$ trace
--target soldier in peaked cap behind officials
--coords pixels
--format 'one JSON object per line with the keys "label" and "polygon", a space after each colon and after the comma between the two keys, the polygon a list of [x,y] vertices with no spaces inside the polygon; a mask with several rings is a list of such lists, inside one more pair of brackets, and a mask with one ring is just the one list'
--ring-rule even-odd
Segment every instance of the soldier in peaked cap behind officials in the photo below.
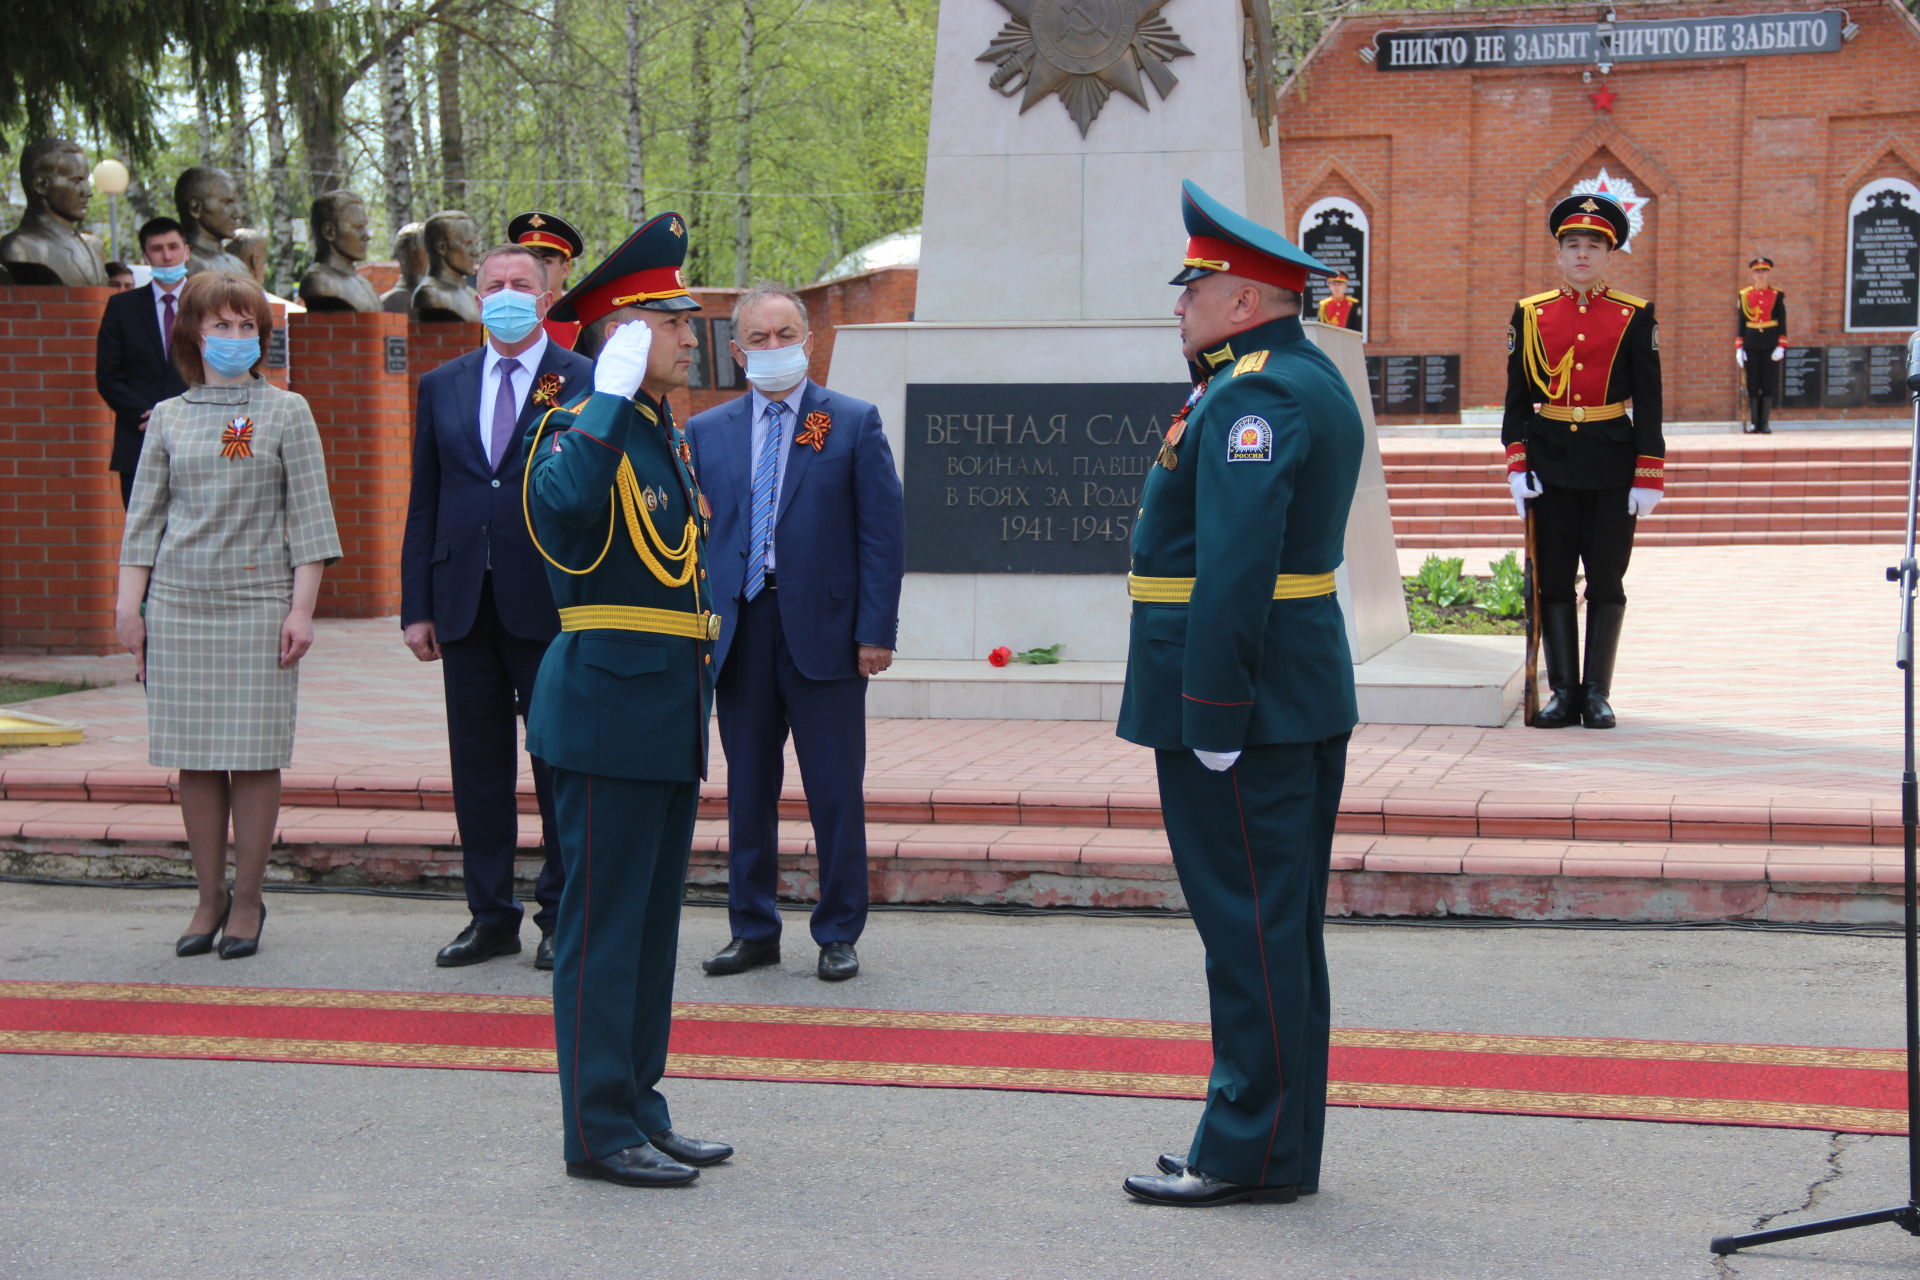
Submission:
{"label": "soldier in peaked cap behind officials", "polygon": [[[556,299],[566,294],[566,282],[574,263],[584,252],[584,241],[579,231],[560,215],[539,211],[530,211],[516,216],[508,222],[507,241],[525,247],[542,261],[548,289]],[[557,320],[550,314],[542,324],[549,338],[564,349],[573,350],[581,328],[579,321]]]}
{"label": "soldier in peaked cap behind officials", "polygon": [[1350,733],[1357,719],[1352,662],[1334,583],[1365,440],[1359,407],[1333,362],[1306,338],[1300,316],[1307,276],[1331,270],[1272,231],[1220,205],[1190,181],[1183,187],[1183,214],[1189,238],[1175,312],[1196,385],[1147,478],[1132,543],[1129,659],[1118,734],[1154,750],[1165,826],[1184,895],[1206,949],[1214,1060],[1207,1101],[1189,1149],[1159,1157],[1160,1174],[1128,1177],[1126,1192],[1147,1203],[1198,1207],[1250,1200],[1284,1203],[1317,1190],[1324,1128],[1330,1009],[1322,930],[1331,848]]}
{"label": "soldier in peaked cap behind officials", "polygon": [[556,934],[553,997],[567,1173],[632,1186],[681,1186],[733,1153],[730,1146],[677,1134],[658,1088],[666,1058],[679,921],[700,781],[706,769],[717,618],[711,613],[705,554],[709,508],[691,469],[689,448],[667,405],[667,393],[685,386],[696,339],[687,317],[699,308],[683,284],[686,224],[670,212],[646,223],[553,308],[562,319],[582,322],[598,353],[591,396],[547,413],[530,431],[524,500],[527,524],[546,563],[561,626],[542,663],[527,732],[528,750],[550,764],[565,879]]}
{"label": "soldier in peaked cap behind officials", "polygon": [[[1541,635],[1552,696],[1533,721],[1534,728],[1615,727],[1609,694],[1626,604],[1623,582],[1638,517],[1651,513],[1664,494],[1661,374],[1653,302],[1613,288],[1603,279],[1612,254],[1631,234],[1627,214],[1615,200],[1598,193],[1569,196],[1549,214],[1564,284],[1517,302],[1508,331],[1508,381],[1502,432],[1511,492],[1523,521],[1533,511]],[[1583,672],[1575,598],[1576,570],[1584,567],[1587,637]]]}
{"label": "soldier in peaked cap behind officials", "polygon": [[1329,296],[1320,300],[1317,306],[1317,318],[1321,323],[1357,331],[1361,330],[1360,302],[1349,294],[1350,278],[1342,272],[1335,272],[1327,281]]}
{"label": "soldier in peaked cap behind officials", "polygon": [[1749,400],[1749,433],[1770,434],[1770,409],[1779,395],[1780,373],[1779,366],[1784,357],[1787,338],[1787,307],[1784,292],[1772,286],[1773,259],[1761,255],[1749,261],[1750,285],[1740,290],[1736,343],[1736,363],[1742,368]]}

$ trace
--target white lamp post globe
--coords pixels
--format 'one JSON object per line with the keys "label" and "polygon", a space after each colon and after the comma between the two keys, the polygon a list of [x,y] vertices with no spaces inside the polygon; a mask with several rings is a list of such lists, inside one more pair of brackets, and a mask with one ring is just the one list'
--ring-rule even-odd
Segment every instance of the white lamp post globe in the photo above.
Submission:
{"label": "white lamp post globe", "polygon": [[109,158],[101,160],[91,171],[91,184],[99,191],[110,196],[116,196],[125,192],[130,184],[130,173],[126,165],[116,159]]}

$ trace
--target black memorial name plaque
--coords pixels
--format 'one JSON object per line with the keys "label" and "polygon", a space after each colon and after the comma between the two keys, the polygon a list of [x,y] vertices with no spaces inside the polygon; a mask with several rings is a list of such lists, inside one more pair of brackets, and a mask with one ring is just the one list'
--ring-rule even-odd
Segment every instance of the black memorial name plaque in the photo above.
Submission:
{"label": "black memorial name plaque", "polygon": [[1426,356],[1422,358],[1422,382],[1421,411],[1424,415],[1457,416],[1460,411],[1460,356],[1456,354]]}
{"label": "black memorial name plaque", "polygon": [[267,343],[265,354],[265,363],[267,368],[284,369],[288,364],[288,331],[285,323],[274,325]]}
{"label": "black memorial name plaque", "polygon": [[1866,404],[1873,406],[1896,406],[1908,403],[1909,393],[1905,385],[1907,348],[1899,345],[1873,345],[1866,348],[1865,376],[1866,380]]}
{"label": "black memorial name plaque", "polygon": [[1142,490],[1171,420],[1192,389],[1184,383],[1122,384],[911,384],[906,389],[904,464],[908,571],[942,573],[1126,573],[1130,540]]}
{"label": "black memorial name plaque", "polygon": [[1848,267],[1847,330],[1910,329],[1920,325],[1920,212],[1906,191],[1889,188],[1870,193],[1866,207],[1851,218]]}
{"label": "black memorial name plaque", "polygon": [[1416,355],[1386,355],[1383,361],[1381,412],[1388,415],[1418,415],[1422,410],[1421,369],[1424,357]]}
{"label": "black memorial name plaque", "polygon": [[1383,356],[1364,356],[1364,362],[1372,407],[1376,417],[1384,413],[1384,381]]}
{"label": "black memorial name plaque", "polygon": [[387,373],[406,373],[408,369],[408,338],[390,335],[384,338],[384,368]]}
{"label": "black memorial name plaque", "polygon": [[689,367],[688,386],[695,391],[712,387],[712,369],[717,361],[722,359],[731,360],[730,352],[714,351],[708,321],[696,315],[689,320],[698,344]]}
{"label": "black memorial name plaque", "polygon": [[1822,406],[1823,370],[1826,350],[1822,347],[1802,346],[1790,346],[1785,349],[1781,370],[1781,407],[1785,409],[1817,409]]}
{"label": "black memorial name plaque", "polygon": [[733,325],[731,319],[716,317],[711,322],[712,376],[711,386],[716,389],[731,390],[740,388],[744,382],[744,373],[732,354],[730,344],[733,337]]}
{"label": "black memorial name plaque", "polygon": [[[1356,221],[1353,211],[1340,208],[1328,208],[1316,215],[1315,224],[1304,232],[1301,243],[1305,251],[1329,267],[1349,277],[1349,295],[1359,302],[1366,292],[1367,228],[1363,221]],[[1319,302],[1331,295],[1325,278],[1316,274],[1308,276],[1308,288],[1305,300],[1307,317],[1317,316]],[[1367,315],[1363,304],[1362,319]]]}
{"label": "black memorial name plaque", "polygon": [[1856,407],[1865,404],[1866,388],[1866,346],[1834,345],[1825,348],[1823,403],[1825,407],[1838,408]]}

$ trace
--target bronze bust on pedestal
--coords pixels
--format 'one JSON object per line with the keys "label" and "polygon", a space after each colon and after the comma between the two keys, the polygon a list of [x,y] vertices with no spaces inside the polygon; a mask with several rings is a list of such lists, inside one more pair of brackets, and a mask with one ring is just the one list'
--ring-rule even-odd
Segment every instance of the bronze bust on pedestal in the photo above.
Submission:
{"label": "bronze bust on pedestal", "polygon": [[78,145],[64,139],[41,139],[27,146],[20,157],[20,181],[26,196],[26,211],[19,226],[0,239],[0,264],[10,273],[13,283],[81,286],[106,284],[104,262],[96,240],[78,230],[92,197],[89,169]]}
{"label": "bronze bust on pedestal", "polygon": [[405,314],[410,311],[412,295],[426,272],[426,255],[422,235],[423,223],[411,222],[403,226],[395,237],[393,252],[401,276],[395,286],[381,295],[381,308],[388,313]]}
{"label": "bronze bust on pedestal", "polygon": [[361,197],[349,191],[338,190],[321,194],[311,205],[310,216],[314,261],[299,285],[299,300],[311,311],[340,311],[373,312],[382,310],[380,298],[369,282],[358,274],[354,265],[367,255],[368,212]]}
{"label": "bronze bust on pedestal", "polygon": [[245,263],[224,249],[222,243],[234,234],[240,221],[239,201],[232,179],[223,169],[195,165],[182,173],[175,185],[175,205],[189,250],[188,269],[190,274],[208,270],[228,271],[243,275],[250,274]]}
{"label": "bronze bust on pedestal", "polygon": [[479,322],[478,296],[465,280],[474,271],[479,250],[476,241],[477,232],[471,217],[464,212],[448,210],[436,213],[426,220],[422,232],[428,263],[428,273],[415,290],[412,299],[412,314],[416,320]]}

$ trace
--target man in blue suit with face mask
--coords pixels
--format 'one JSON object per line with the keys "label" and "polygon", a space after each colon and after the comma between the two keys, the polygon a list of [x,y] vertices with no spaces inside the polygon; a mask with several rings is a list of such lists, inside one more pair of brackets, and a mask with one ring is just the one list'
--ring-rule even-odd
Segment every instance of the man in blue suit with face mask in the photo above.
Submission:
{"label": "man in blue suit with face mask", "polygon": [[716,653],[718,726],[728,766],[730,942],[704,965],[710,975],[732,974],[779,961],[777,812],[788,732],[792,734],[818,850],[820,891],[810,928],[819,950],[816,975],[831,982],[854,977],[868,903],[864,800],[866,681],[892,664],[904,560],[904,514],[900,482],[876,407],[815,385],[807,376],[812,343],[804,304],[790,291],[762,283],[744,293],[735,305],[733,350],[753,388],[749,395],[698,415],[687,425],[696,468],[712,504],[713,596],[725,620]]}

